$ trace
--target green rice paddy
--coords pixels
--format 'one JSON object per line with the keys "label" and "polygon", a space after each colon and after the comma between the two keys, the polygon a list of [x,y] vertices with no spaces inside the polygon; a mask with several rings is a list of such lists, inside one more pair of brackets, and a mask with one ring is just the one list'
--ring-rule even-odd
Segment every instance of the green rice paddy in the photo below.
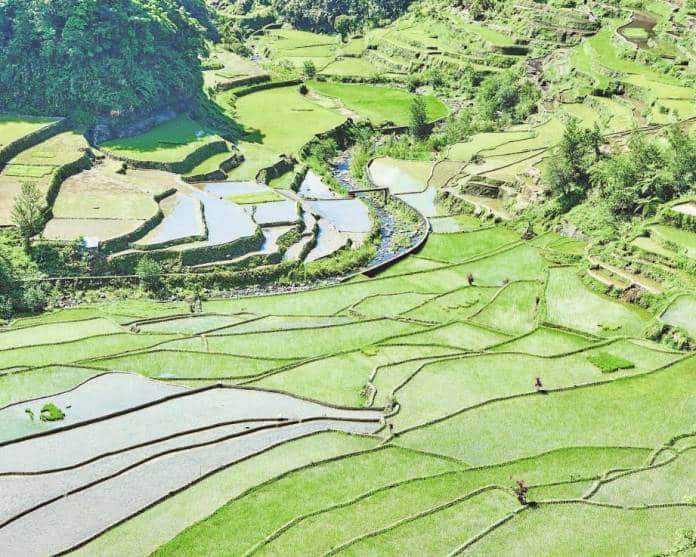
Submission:
{"label": "green rice paddy", "polygon": [[[338,98],[348,108],[377,124],[387,121],[400,125],[408,125],[409,112],[414,95],[403,90],[379,86],[367,86],[356,84],[310,81],[307,86],[323,95]],[[439,100],[433,96],[424,96],[428,120],[434,121],[447,115],[449,109]]]}

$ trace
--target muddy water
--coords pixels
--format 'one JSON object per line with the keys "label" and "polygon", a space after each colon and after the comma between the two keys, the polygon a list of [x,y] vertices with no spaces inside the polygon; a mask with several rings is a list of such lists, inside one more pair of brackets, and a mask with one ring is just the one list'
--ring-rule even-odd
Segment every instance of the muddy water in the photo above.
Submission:
{"label": "muddy water", "polygon": [[[617,31],[628,41],[642,49],[648,49],[650,40],[654,39],[656,35],[654,29],[657,24],[657,19],[651,15],[639,12],[635,12],[630,22],[623,26],[619,27]],[[633,32],[641,34],[632,34],[631,30],[637,30]]]}

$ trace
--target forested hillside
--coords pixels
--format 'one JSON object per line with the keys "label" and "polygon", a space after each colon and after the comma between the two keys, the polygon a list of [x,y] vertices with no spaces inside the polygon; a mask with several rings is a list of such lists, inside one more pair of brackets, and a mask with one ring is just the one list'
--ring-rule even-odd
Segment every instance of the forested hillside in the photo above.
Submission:
{"label": "forested hillside", "polygon": [[159,104],[190,95],[202,85],[199,56],[205,52],[204,29],[192,15],[181,8],[183,2],[196,11],[204,22],[207,16],[205,5],[198,1],[156,0],[111,0],[107,2],[96,2],[92,0],[63,0],[48,2],[37,0],[3,0],[0,4],[0,105],[5,109],[57,115],[82,114],[89,115]]}
{"label": "forested hillside", "polygon": [[266,22],[270,20],[281,19],[300,29],[325,32],[335,31],[337,17],[346,16],[350,24],[357,27],[367,23],[383,23],[402,14],[412,0],[215,0],[214,4],[229,14],[253,23]]}

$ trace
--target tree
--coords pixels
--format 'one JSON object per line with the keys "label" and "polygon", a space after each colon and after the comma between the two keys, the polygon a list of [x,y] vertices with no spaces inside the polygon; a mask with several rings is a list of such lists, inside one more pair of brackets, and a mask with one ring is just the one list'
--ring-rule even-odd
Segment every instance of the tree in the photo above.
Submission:
{"label": "tree", "polygon": [[548,189],[559,203],[562,210],[567,211],[584,199],[591,186],[590,171],[599,156],[599,150],[602,140],[602,136],[599,128],[588,129],[581,127],[577,119],[572,118],[566,126],[561,142],[554,150],[547,164],[545,174],[545,182]]}
{"label": "tree", "polygon": [[23,240],[24,248],[28,253],[30,247],[30,238],[39,232],[43,223],[43,201],[42,196],[34,182],[23,182],[21,188],[21,190],[15,201],[15,204],[11,212],[11,217],[12,221],[17,227]]}
{"label": "tree", "polygon": [[413,101],[410,108],[410,120],[409,126],[411,135],[416,139],[425,139],[429,134],[429,128],[425,103],[422,97],[418,96]]}
{"label": "tree", "polygon": [[142,287],[151,292],[157,291],[161,286],[161,277],[162,269],[160,264],[152,258],[145,256],[138,263],[135,269],[135,273],[138,277],[141,283]]}
{"label": "tree", "polygon": [[193,10],[205,24],[211,23],[203,0],[110,0],[106,2],[91,0],[65,0],[46,2],[34,0],[2,0],[0,4],[0,105],[5,109],[56,115],[69,115],[78,109],[88,118],[98,114],[125,113],[134,108],[157,106],[189,98],[203,86],[200,57],[206,53],[205,33],[199,22],[187,9]]}
{"label": "tree", "polygon": [[335,31],[340,34],[343,42],[346,42],[348,35],[352,32],[354,24],[354,18],[350,16],[346,15],[338,15],[335,20],[334,25]]}
{"label": "tree", "polygon": [[481,122],[484,127],[501,127],[511,123],[525,121],[536,109],[536,105],[541,95],[532,82],[515,70],[509,70],[488,77],[483,81],[477,91],[476,102]]}
{"label": "tree", "polygon": [[312,78],[316,76],[317,70],[315,65],[312,60],[306,60],[303,65],[303,74],[308,78]]}
{"label": "tree", "polygon": [[674,197],[675,190],[674,178],[668,166],[664,149],[656,142],[647,141],[643,135],[636,134],[630,139],[628,151],[613,154],[595,166],[591,172],[592,184],[599,190],[609,209],[614,215],[628,217],[640,212],[647,216],[657,205],[654,200],[644,203],[640,200],[656,198],[662,203]]}

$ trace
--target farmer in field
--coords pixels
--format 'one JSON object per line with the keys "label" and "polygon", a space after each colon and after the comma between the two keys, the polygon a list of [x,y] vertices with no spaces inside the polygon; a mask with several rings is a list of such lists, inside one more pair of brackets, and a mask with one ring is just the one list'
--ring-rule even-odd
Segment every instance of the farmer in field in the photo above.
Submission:
{"label": "farmer in field", "polygon": [[467,276],[468,285],[471,286],[473,286],[474,282],[474,277],[472,273],[468,273]]}

